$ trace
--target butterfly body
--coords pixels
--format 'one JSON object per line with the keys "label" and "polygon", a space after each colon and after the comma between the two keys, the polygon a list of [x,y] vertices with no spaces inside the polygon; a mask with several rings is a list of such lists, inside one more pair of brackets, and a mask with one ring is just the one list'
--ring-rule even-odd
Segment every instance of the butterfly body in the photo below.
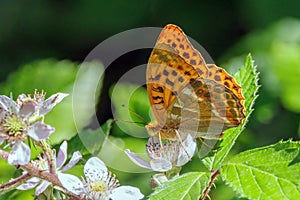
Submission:
{"label": "butterfly body", "polygon": [[224,69],[220,68],[213,64],[206,64],[200,53],[191,45],[186,36],[180,28],[174,25],[167,25],[162,31],[150,56],[147,68],[147,89],[150,102],[156,121],[149,123],[146,128],[150,136],[157,136],[169,140],[176,140],[185,139],[189,133],[194,137],[211,138],[218,138],[221,133],[225,130],[239,125],[245,117],[244,98],[241,91],[241,87],[237,84],[233,77],[227,73]]}

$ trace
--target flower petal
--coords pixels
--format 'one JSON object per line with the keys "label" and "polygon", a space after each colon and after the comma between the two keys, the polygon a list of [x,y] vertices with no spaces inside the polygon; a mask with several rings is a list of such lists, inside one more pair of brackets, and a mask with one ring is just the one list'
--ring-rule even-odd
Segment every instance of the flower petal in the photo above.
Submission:
{"label": "flower petal", "polygon": [[52,110],[55,105],[62,101],[65,97],[69,95],[70,94],[61,93],[58,93],[54,94],[44,101],[40,107],[39,111],[40,115],[45,115]]}
{"label": "flower petal", "polygon": [[45,180],[43,180],[40,185],[36,188],[35,195],[37,196],[44,192],[47,188],[50,184],[51,186],[51,183]]}
{"label": "flower petal", "polygon": [[26,181],[26,182],[16,188],[16,189],[21,190],[28,190],[33,188],[37,186],[37,185],[40,181],[40,178],[34,177],[29,179]]}
{"label": "flower petal", "polygon": [[172,163],[169,161],[163,158],[157,158],[155,159],[151,159],[150,164],[150,165],[152,169],[152,170],[160,172],[165,172],[171,169],[172,169]]}
{"label": "flower petal", "polygon": [[160,150],[158,149],[162,148],[161,147],[159,138],[155,137],[150,137],[148,140],[148,141],[146,145],[146,150],[148,157],[153,158],[155,158],[160,157],[154,153]]}
{"label": "flower petal", "polygon": [[10,165],[23,165],[27,164],[30,160],[30,149],[25,143],[21,142],[16,142],[12,147],[12,151],[9,155],[7,160]]}
{"label": "flower petal", "polygon": [[97,157],[91,157],[86,163],[84,167],[84,173],[86,178],[90,180],[95,180],[99,179],[101,180],[102,175],[106,175],[107,169],[107,168],[102,160],[101,160]]}
{"label": "flower petal", "polygon": [[182,166],[188,162],[193,156],[196,150],[197,144],[196,146],[196,141],[193,139],[191,135],[188,135],[186,139],[183,141],[183,145],[179,147],[181,148],[180,149],[177,161],[176,166]]}
{"label": "flower petal", "polygon": [[65,140],[61,145],[58,153],[56,159],[56,167],[57,169],[61,168],[66,161],[67,157],[67,143]]}
{"label": "flower petal", "polygon": [[36,109],[37,104],[32,100],[24,102],[20,107],[19,114],[21,116],[23,116],[28,117],[34,113]]}
{"label": "flower petal", "polygon": [[4,116],[5,116],[7,112],[12,113],[18,113],[19,107],[14,100],[4,95],[0,95],[0,120],[2,120]]}
{"label": "flower petal", "polygon": [[49,125],[45,124],[41,122],[36,122],[28,128],[28,135],[32,138],[37,141],[40,141],[47,138],[48,137],[55,131],[55,128],[54,128]]}
{"label": "flower petal", "polygon": [[128,149],[127,149],[124,151],[125,153],[129,158],[129,159],[137,165],[144,168],[148,169],[152,169],[151,168],[150,164],[146,161],[144,160],[136,154],[132,152]]}
{"label": "flower petal", "polygon": [[7,138],[8,140],[9,136],[3,133],[0,133],[0,146]]}
{"label": "flower petal", "polygon": [[75,151],[77,152],[74,152],[70,160],[66,166],[60,171],[63,172],[64,172],[68,170],[78,163],[79,160],[82,159],[82,156],[80,152],[79,151]]}
{"label": "flower petal", "polygon": [[140,191],[138,188],[130,186],[120,186],[113,190],[111,195],[109,197],[113,200],[125,200],[123,199],[130,200],[138,200],[143,198],[144,196]]}
{"label": "flower petal", "polygon": [[79,195],[84,192],[84,188],[83,184],[78,177],[77,177],[73,175],[61,173],[62,172],[57,172],[58,178],[59,180],[62,184],[64,188],[68,190],[68,191],[73,193],[77,195]]}

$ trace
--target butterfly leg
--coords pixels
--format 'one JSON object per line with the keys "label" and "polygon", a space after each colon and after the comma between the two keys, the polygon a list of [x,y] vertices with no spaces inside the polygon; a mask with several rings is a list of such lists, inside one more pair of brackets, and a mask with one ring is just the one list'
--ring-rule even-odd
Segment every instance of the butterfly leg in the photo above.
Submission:
{"label": "butterfly leg", "polygon": [[182,146],[189,159],[190,161],[192,157],[189,155],[187,150],[183,144],[183,142],[179,133],[178,130],[175,130],[176,134],[177,137],[179,142]]}

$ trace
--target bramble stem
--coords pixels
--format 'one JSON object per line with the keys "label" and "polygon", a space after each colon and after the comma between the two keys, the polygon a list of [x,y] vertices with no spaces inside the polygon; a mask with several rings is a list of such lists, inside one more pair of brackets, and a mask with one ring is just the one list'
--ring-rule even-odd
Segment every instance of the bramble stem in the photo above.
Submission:
{"label": "bramble stem", "polygon": [[[27,174],[31,177],[37,177],[41,179],[45,180],[52,183],[53,186],[58,186],[62,188],[64,188],[63,186],[56,175],[48,172],[44,171],[38,169],[30,163],[26,164],[19,167],[28,173]],[[0,157],[3,159],[7,160],[9,153],[5,151],[0,149]],[[66,194],[70,195],[72,199],[78,199],[76,200],[83,199],[79,196],[74,194],[66,191]],[[7,184],[9,184],[8,182]]]}
{"label": "bramble stem", "polygon": [[212,186],[213,185],[216,178],[220,173],[220,172],[221,171],[217,170],[214,172],[213,173],[211,177],[211,180],[208,186],[205,190],[203,195],[202,198],[201,196],[199,200],[205,200],[206,197],[208,197],[208,193],[209,193]]}
{"label": "bramble stem", "polygon": [[42,149],[44,155],[47,161],[49,167],[49,171],[51,174],[55,174],[55,165],[53,157],[53,153],[49,145],[46,140],[42,140],[41,142],[38,142],[38,144]]}
{"label": "bramble stem", "polygon": [[14,189],[18,186],[22,184],[26,181],[32,177],[29,173],[25,173],[27,174],[23,174],[23,175],[11,180],[7,183],[1,184],[0,187],[0,193],[5,193],[10,191]]}

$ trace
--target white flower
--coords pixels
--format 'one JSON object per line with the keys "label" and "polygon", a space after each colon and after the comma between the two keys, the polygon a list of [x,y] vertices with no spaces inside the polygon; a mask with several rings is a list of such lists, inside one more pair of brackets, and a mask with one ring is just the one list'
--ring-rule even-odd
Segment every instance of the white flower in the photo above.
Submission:
{"label": "white flower", "polygon": [[[65,163],[67,158],[67,143],[65,140],[61,145],[58,153],[56,159],[54,154],[54,159],[56,166],[56,173],[62,173],[73,167],[82,157],[82,156],[79,151],[74,152],[69,162],[64,166]],[[36,187],[35,195],[37,196],[44,192],[51,183],[45,180],[41,180],[41,179],[37,177],[33,177],[28,180],[23,184],[17,187],[16,189],[21,190],[28,190]],[[41,158],[38,160],[32,161],[32,164],[39,169],[45,171],[49,171],[48,165],[47,161],[43,158]]]}
{"label": "white flower", "polygon": [[186,139],[181,143],[177,141],[170,141],[162,146],[160,140],[157,138],[149,138],[146,148],[147,154],[150,159],[150,162],[145,161],[136,154],[127,149],[124,151],[127,155],[133,162],[139,166],[147,169],[151,169],[158,172],[166,172],[170,170],[174,167],[178,167],[182,166],[188,162],[193,156],[196,150],[196,141],[189,134]]}
{"label": "white flower", "polygon": [[59,93],[53,95],[44,101],[45,93],[40,94],[35,91],[34,97],[32,98],[23,94],[19,95],[18,99],[15,101],[8,97],[0,94],[0,145],[5,141],[11,146],[12,150],[8,157],[8,163],[12,165],[23,165],[28,163],[30,159],[30,149],[24,142],[29,137],[37,141],[40,141],[50,136],[55,130],[54,128],[48,125],[43,123],[43,119],[44,115],[51,111],[51,109],[65,97],[67,96],[67,94]]}
{"label": "white flower", "polygon": [[91,157],[86,163],[84,167],[84,174],[86,178],[81,181],[78,177],[68,174],[58,173],[58,177],[64,187],[69,191],[77,195],[85,196],[85,199],[92,200],[110,200],[108,199],[117,200],[135,200],[142,199],[144,196],[139,189],[134,187],[128,186],[119,186],[119,183],[115,176],[110,173],[104,163],[100,159],[96,157]]}

